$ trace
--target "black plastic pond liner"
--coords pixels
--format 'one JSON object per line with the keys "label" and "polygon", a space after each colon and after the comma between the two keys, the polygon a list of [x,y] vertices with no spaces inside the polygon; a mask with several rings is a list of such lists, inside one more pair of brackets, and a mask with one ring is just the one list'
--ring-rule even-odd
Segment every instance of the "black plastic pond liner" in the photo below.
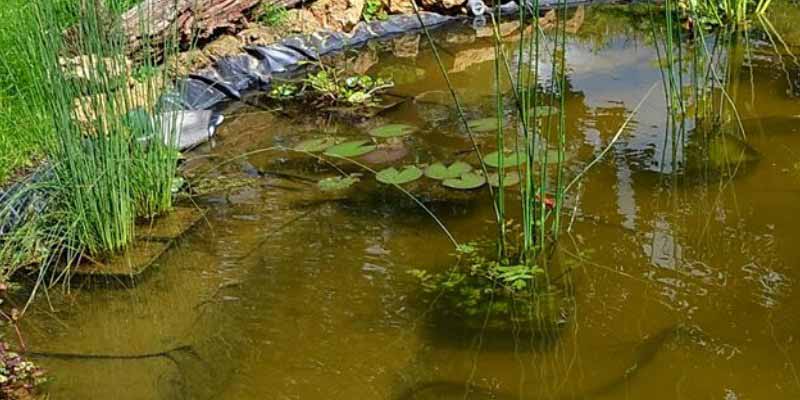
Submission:
{"label": "black plastic pond liner", "polygon": [[[273,45],[246,47],[247,53],[219,59],[212,67],[199,71],[179,80],[174,89],[162,94],[157,105],[157,111],[162,119],[165,133],[172,130],[171,121],[178,121],[180,136],[177,145],[181,150],[190,149],[209,140],[222,122],[222,115],[215,109],[224,102],[240,100],[245,92],[255,90],[269,91],[273,75],[291,73],[300,70],[306,63],[319,61],[322,56],[366,44],[369,40],[384,39],[426,28],[432,28],[464,18],[441,15],[429,12],[420,12],[419,17],[415,15],[394,15],[385,20],[359,23],[350,34],[338,32],[323,31],[312,34],[290,36]],[[0,193],[0,235],[13,231],[29,212],[42,212],[46,205],[45,195],[39,191],[24,189],[47,173],[47,167],[43,167],[25,182],[15,185]],[[467,0],[467,7],[473,16],[480,17],[490,10],[482,0]],[[511,1],[500,6],[501,13],[508,16],[518,13],[519,7],[516,2]],[[550,9],[564,5],[558,0],[539,0],[539,10]],[[566,0],[568,5],[573,6],[593,2],[584,0]]]}
{"label": "black plastic pond liner", "polygon": [[319,61],[321,57],[349,48],[361,46],[370,40],[386,38],[421,29],[423,24],[427,27],[435,27],[460,18],[426,12],[422,12],[419,19],[416,15],[395,15],[386,20],[359,23],[350,34],[338,32],[323,31],[312,34],[290,36],[274,44],[266,46],[250,46],[245,48],[246,54],[227,57],[217,61],[212,67],[199,71],[180,81],[174,91],[164,94],[160,103],[169,111],[186,110],[209,110],[228,100],[240,100],[243,92],[254,90],[268,90],[273,76],[277,74],[290,74],[299,70],[307,64]]}

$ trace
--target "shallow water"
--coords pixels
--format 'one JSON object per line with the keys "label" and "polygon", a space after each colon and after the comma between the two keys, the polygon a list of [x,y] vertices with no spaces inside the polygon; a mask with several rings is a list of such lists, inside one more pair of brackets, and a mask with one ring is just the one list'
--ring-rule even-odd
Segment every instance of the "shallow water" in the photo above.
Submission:
{"label": "shallow water", "polygon": [[[256,150],[297,143],[322,128],[358,138],[385,122],[409,123],[423,128],[411,138],[406,162],[453,159],[470,145],[450,106],[436,93],[425,96],[433,101],[408,101],[363,124],[329,122],[322,114],[289,115],[241,105],[232,106],[214,144],[189,154],[188,168],[199,168],[248,153],[214,173],[242,183],[238,188],[193,199],[209,215],[157,263],[156,269],[127,290],[85,286],[64,294],[54,290],[33,305],[22,326],[28,346],[32,351],[107,356],[151,354],[137,359],[47,357],[38,359],[54,378],[49,387],[53,399],[675,399],[800,399],[800,295],[797,291],[800,233],[800,134],[800,104],[778,61],[797,74],[787,55],[758,40],[733,90],[749,144],[761,157],[733,176],[699,173],[689,168],[672,168],[673,147],[666,133],[661,76],[648,34],[614,11],[588,10],[585,25],[568,39],[569,94],[566,98],[570,178],[603,150],[651,85],[659,84],[604,160],[590,172],[567,201],[577,218],[558,244],[558,259],[576,267],[570,274],[574,291],[561,333],[544,344],[521,331],[481,336],[455,326],[436,326],[418,301],[419,287],[407,271],[413,269],[442,270],[452,264],[451,243],[426,214],[392,190],[363,179],[356,194],[344,199],[322,194],[307,182],[273,173],[288,173],[316,178],[333,175],[330,170],[298,155]],[[460,26],[436,32],[435,38],[470,118],[493,116],[493,49],[490,40]],[[354,66],[370,73],[393,72],[404,77],[391,93],[404,97],[447,89],[424,39],[409,35],[347,55]],[[430,205],[460,242],[490,238],[494,231],[488,197],[483,193],[451,201],[432,201]]]}

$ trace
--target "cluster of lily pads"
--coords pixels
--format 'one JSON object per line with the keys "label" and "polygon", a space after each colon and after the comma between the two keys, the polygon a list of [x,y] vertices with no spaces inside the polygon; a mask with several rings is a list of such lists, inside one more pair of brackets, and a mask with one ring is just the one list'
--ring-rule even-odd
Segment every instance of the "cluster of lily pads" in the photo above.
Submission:
{"label": "cluster of lily pads", "polygon": [[[378,182],[393,185],[402,185],[413,182],[425,177],[438,181],[447,188],[459,190],[475,190],[487,184],[497,187],[501,184],[505,187],[517,185],[520,181],[520,174],[515,170],[501,171],[500,165],[504,168],[519,167],[527,161],[526,155],[522,150],[493,152],[485,155],[482,160],[486,166],[497,171],[486,174],[464,161],[456,161],[448,165],[439,161],[428,165],[409,165],[397,167],[390,167],[376,172],[375,177]],[[293,148],[294,151],[311,154],[318,158],[319,155],[348,160],[358,164],[357,158],[368,154],[379,148],[375,140],[392,140],[410,135],[419,129],[414,126],[403,124],[390,124],[369,130],[370,139],[346,140],[342,138],[329,136],[302,141]],[[326,191],[342,190],[351,186],[359,181],[359,175],[353,174],[322,179],[319,183],[319,189]],[[545,158],[548,163],[557,161],[558,155],[552,150],[536,152],[534,160]]]}

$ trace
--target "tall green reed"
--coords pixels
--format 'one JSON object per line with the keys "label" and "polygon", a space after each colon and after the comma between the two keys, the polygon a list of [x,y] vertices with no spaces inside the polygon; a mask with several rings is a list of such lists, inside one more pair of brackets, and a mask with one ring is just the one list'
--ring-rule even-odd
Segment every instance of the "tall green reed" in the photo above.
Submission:
{"label": "tall green reed", "polygon": [[[563,206],[566,189],[564,174],[566,143],[566,2],[561,2],[559,23],[551,34],[546,34],[538,24],[538,0],[534,0],[528,7],[520,7],[517,17],[520,27],[515,64],[507,53],[509,49],[500,36],[498,25],[501,16],[499,7],[495,7],[489,17],[493,28],[494,62],[495,114],[497,121],[493,147],[502,154],[511,150],[512,160],[521,156],[525,161],[511,169],[521,181],[518,190],[521,238],[510,237],[508,214],[509,199],[505,183],[507,167],[504,156],[498,157],[497,174],[497,187],[490,191],[495,212],[497,254],[499,260],[505,263],[518,263],[534,266],[546,251],[549,242],[557,238],[560,222],[559,215]],[[481,148],[470,129],[457,94],[428,31],[424,30],[455,103],[459,118],[466,128],[484,174],[489,175]],[[515,120],[511,124],[521,132],[521,138],[516,133],[511,144],[506,137],[505,111],[506,99],[513,104]],[[541,61],[548,50],[551,58],[549,83],[542,80]],[[544,101],[557,110],[557,119],[541,115]],[[511,94],[503,93],[504,79],[511,83]],[[550,210],[544,199],[552,196],[555,205]],[[552,163],[556,184],[552,185],[549,167]],[[553,151],[557,158],[555,163],[546,160]],[[529,35],[526,26],[532,27]]]}
{"label": "tall green reed", "polygon": [[[98,259],[126,248],[135,239],[135,222],[137,218],[150,218],[169,211],[172,206],[172,184],[177,168],[177,113],[166,113],[167,117],[158,117],[157,99],[171,85],[168,70],[160,62],[179,50],[176,33],[163,44],[145,42],[134,63],[130,58],[127,37],[118,13],[130,4],[129,0],[89,0],[56,4],[49,0],[35,0],[28,5],[21,26],[28,29],[17,33],[17,41],[26,54],[29,85],[25,95],[30,117],[43,121],[38,136],[49,138],[44,141],[47,171],[40,182],[29,189],[46,193],[48,206],[45,212],[28,221],[21,232],[27,232],[28,242],[47,242],[53,255],[42,260],[45,264],[64,263],[69,266],[83,258]],[[153,72],[138,80],[132,79],[134,67]],[[64,30],[64,11],[75,17],[75,24]],[[0,247],[20,242],[0,237]],[[140,20],[140,29],[145,30],[149,21]]]}

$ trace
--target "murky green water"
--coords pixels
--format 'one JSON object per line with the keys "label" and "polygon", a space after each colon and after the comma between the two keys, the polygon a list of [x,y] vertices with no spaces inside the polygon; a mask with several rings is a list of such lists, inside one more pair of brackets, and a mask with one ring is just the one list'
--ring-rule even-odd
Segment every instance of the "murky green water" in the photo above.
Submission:
{"label": "murky green water", "polygon": [[[85,287],[39,299],[23,321],[27,344],[33,351],[108,356],[152,354],[137,358],[40,358],[54,379],[49,387],[53,399],[673,399],[800,399],[800,295],[797,291],[800,233],[800,105],[790,80],[800,69],[783,49],[777,54],[766,41],[753,41],[747,68],[741,68],[733,93],[746,130],[748,144],[762,156],[733,177],[669,175],[673,146],[665,133],[664,97],[659,85],[612,150],[571,195],[568,204],[576,209],[576,219],[559,244],[559,260],[572,260],[574,293],[563,331],[545,345],[521,332],[480,336],[455,326],[434,326],[418,301],[419,286],[406,272],[411,269],[442,270],[452,264],[451,245],[430,218],[391,189],[362,181],[358,195],[338,199],[322,194],[306,181],[271,174],[279,172],[318,178],[332,173],[300,156],[271,152],[255,153],[223,166],[216,174],[241,181],[243,187],[194,199],[208,211],[207,219],[159,261],[156,269],[130,290]],[[567,99],[570,175],[574,175],[609,143],[629,113],[653,84],[662,82],[648,32],[636,31],[631,20],[589,9],[585,24],[568,40],[569,94]],[[198,167],[276,145],[292,145],[322,129],[365,138],[368,128],[392,121],[423,127],[407,144],[406,162],[452,159],[470,147],[452,109],[434,92],[417,101],[409,101],[364,124],[330,122],[322,113],[310,112],[295,118],[246,106],[233,106],[215,144],[194,152],[188,165]],[[476,38],[470,29],[458,26],[435,34],[445,62],[472,118],[492,116],[493,49],[489,38]],[[413,35],[377,45],[350,56],[350,64],[360,72],[377,73],[388,68],[403,76],[393,94],[408,97],[446,89],[426,43]],[[460,241],[490,238],[494,230],[488,197],[485,193],[453,201],[433,201],[431,206]]]}

